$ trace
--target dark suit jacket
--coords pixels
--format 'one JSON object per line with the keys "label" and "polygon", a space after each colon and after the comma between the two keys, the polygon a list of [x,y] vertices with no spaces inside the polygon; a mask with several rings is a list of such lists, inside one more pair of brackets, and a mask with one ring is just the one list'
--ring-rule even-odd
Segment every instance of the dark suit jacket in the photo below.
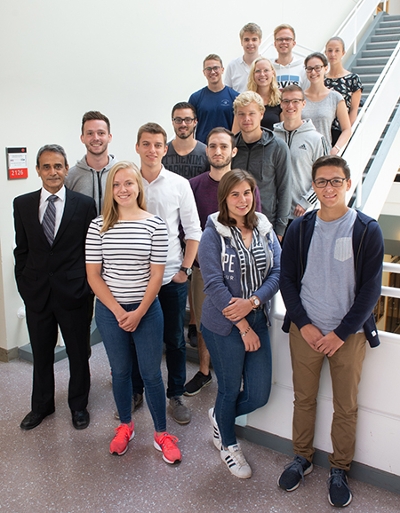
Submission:
{"label": "dark suit jacket", "polygon": [[39,206],[41,190],[26,194],[14,199],[14,218],[16,237],[16,247],[14,251],[15,263],[15,274],[18,290],[27,307],[35,312],[41,312],[44,308],[51,292],[53,292],[64,307],[68,310],[80,307],[91,293],[86,279],[85,264],[85,239],[89,224],[96,215],[96,209],[94,200],[88,196],[66,189],[65,207],[60,225],[52,246],[48,243],[39,220]]}

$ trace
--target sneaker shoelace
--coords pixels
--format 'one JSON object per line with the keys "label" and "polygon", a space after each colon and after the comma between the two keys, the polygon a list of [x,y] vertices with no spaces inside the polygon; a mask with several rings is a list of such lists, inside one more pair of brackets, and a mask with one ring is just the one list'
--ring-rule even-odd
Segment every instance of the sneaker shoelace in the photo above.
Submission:
{"label": "sneaker shoelace", "polygon": [[239,467],[241,467],[247,465],[247,461],[246,461],[242,452],[239,447],[239,446],[236,445],[232,447],[232,451],[229,451],[230,454],[232,458],[238,466]]}
{"label": "sneaker shoelace", "polygon": [[161,447],[166,449],[167,450],[175,447],[178,442],[179,441],[177,437],[166,432],[156,439],[156,441]]}
{"label": "sneaker shoelace", "polygon": [[294,460],[286,465],[284,466],[285,470],[292,470],[297,471],[300,475],[303,483],[304,485],[304,470],[303,465],[301,460],[297,455]]}
{"label": "sneaker shoelace", "polygon": [[350,492],[350,490],[345,478],[344,470],[332,468],[331,473],[328,479],[328,489],[331,484],[338,487],[339,488],[343,486],[344,487]]}
{"label": "sneaker shoelace", "polygon": [[118,441],[122,441],[124,439],[129,440],[131,435],[131,428],[126,424],[122,424],[116,428],[115,429],[115,433],[116,433],[114,438],[118,440]]}

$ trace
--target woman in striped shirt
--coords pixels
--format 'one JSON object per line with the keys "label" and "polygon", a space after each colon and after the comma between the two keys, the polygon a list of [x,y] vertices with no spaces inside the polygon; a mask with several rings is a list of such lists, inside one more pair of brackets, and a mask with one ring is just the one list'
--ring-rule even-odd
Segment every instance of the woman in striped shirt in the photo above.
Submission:
{"label": "woman in striped shirt", "polygon": [[218,391],[215,407],[208,412],[214,431],[214,444],[220,451],[221,459],[225,462],[232,474],[240,478],[250,478],[251,469],[244,457],[236,438],[234,428],[236,416],[247,414],[268,403],[271,385],[271,353],[268,326],[269,303],[279,286],[280,262],[280,245],[269,221],[264,215],[255,212],[254,190],[256,185],[254,178],[244,170],[236,169],[226,173],[221,180],[218,189],[219,212],[209,216],[199,247],[199,260],[206,296],[202,309],[201,330],[209,352],[218,381]]}
{"label": "woman in striped shirt", "polygon": [[154,446],[163,453],[163,458],[168,464],[181,460],[181,454],[176,444],[177,439],[166,432],[166,411],[165,394],[160,367],[162,355],[163,331],[163,316],[157,296],[162,282],[168,247],[168,235],[164,221],[146,211],[143,185],[140,173],[136,166],[129,162],[119,162],[112,167],[107,178],[103,214],[94,219],[89,228],[86,241],[86,265],[88,281],[97,298],[96,307],[96,320],[109,360],[112,372],[113,392],[121,422],[110,445],[110,453],[120,455],[127,451],[129,441],[134,437],[134,426],[131,416],[132,386],[131,375],[133,355],[136,350],[140,370],[145,386],[146,399],[154,422]]}

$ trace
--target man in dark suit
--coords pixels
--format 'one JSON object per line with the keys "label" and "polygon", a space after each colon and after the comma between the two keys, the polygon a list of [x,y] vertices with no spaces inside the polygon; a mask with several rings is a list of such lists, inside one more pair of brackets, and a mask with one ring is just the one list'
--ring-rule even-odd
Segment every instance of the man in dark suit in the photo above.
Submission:
{"label": "man in dark suit", "polygon": [[34,360],[31,410],[22,421],[20,427],[25,430],[33,429],[41,423],[44,418],[55,411],[54,394],[54,350],[57,340],[59,325],[65,342],[70,368],[68,400],[75,429],[85,429],[89,424],[90,418],[87,409],[90,379],[87,344],[89,325],[88,311],[90,298],[90,291],[85,274],[85,239],[89,224],[96,215],[95,201],[90,197],[66,189],[64,183],[69,167],[64,149],[57,145],[46,145],[38,151],[36,170],[43,183],[40,190],[17,197],[14,201],[14,217],[16,237],[15,260],[15,275],[18,289],[26,308],[26,318]]}

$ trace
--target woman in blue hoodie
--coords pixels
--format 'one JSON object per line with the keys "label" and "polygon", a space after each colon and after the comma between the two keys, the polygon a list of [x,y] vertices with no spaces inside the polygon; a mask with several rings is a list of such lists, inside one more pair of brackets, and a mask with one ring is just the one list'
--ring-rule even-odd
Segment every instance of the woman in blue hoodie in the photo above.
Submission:
{"label": "woman in blue hoodie", "polygon": [[251,469],[244,457],[235,436],[235,417],[249,413],[266,404],[269,397],[271,385],[271,353],[268,329],[268,315],[271,299],[278,290],[280,269],[280,246],[271,224],[264,215],[255,212],[254,190],[256,185],[254,178],[246,171],[235,169],[225,174],[219,183],[218,194],[219,211],[209,216],[199,247],[199,259],[206,295],[202,312],[202,333],[211,357],[218,382],[218,391],[215,407],[210,409],[209,415],[214,431],[214,444],[220,451],[221,459],[225,462],[232,474],[240,478],[251,478]]}

